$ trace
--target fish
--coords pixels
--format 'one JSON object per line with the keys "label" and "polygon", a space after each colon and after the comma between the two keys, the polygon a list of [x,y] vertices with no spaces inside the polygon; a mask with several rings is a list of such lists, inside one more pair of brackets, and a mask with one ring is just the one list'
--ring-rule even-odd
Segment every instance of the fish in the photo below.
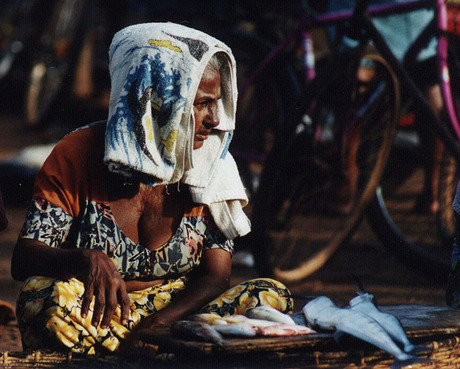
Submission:
{"label": "fish", "polygon": [[201,313],[195,314],[188,318],[192,321],[204,322],[212,326],[217,325],[229,325],[242,323],[251,325],[255,327],[264,327],[270,325],[276,324],[276,322],[265,320],[255,319],[249,318],[243,315],[239,314],[228,315],[222,317],[216,314],[210,313]]}
{"label": "fish", "polygon": [[246,323],[249,324],[253,325],[254,327],[261,328],[274,325],[279,324],[278,322],[260,319],[258,319],[246,318]]}
{"label": "fish", "polygon": [[239,314],[235,314],[231,315],[227,315],[221,318],[228,323],[227,324],[243,323],[247,323],[248,319],[246,316]]}
{"label": "fish", "polygon": [[235,324],[242,323],[249,324],[255,327],[264,327],[276,324],[278,323],[274,321],[265,320],[261,319],[255,319],[247,317],[243,315],[237,314],[233,314],[235,315],[228,315],[221,318],[227,322],[227,324]]}
{"label": "fish", "polygon": [[342,333],[346,333],[359,339],[369,343],[391,354],[395,357],[394,368],[412,364],[416,362],[425,361],[427,359],[419,358],[403,351],[393,340],[384,328],[374,319],[368,315],[356,310],[348,308],[340,308],[335,305],[332,300],[325,296],[320,296],[307,303],[302,309],[308,324],[314,328],[316,327],[330,331],[335,331],[334,338],[337,340]]}
{"label": "fish", "polygon": [[313,334],[317,332],[308,327],[295,324],[290,324],[279,323],[264,327],[258,329],[258,333],[263,336],[291,336],[300,335]]}
{"label": "fish", "polygon": [[210,313],[202,313],[198,314],[195,314],[191,316],[190,316],[189,320],[198,322],[202,322],[206,323],[210,325],[223,325],[227,324],[227,321],[223,319],[223,318],[216,314]]}
{"label": "fish", "polygon": [[287,314],[285,314],[269,306],[258,306],[254,308],[248,309],[245,314],[248,317],[254,319],[258,319],[272,321],[285,324],[291,324],[295,325],[294,320]]}
{"label": "fish", "polygon": [[255,337],[259,333],[259,329],[251,324],[241,322],[239,323],[220,325],[216,325],[212,327],[223,336],[244,337]]}
{"label": "fish", "polygon": [[212,326],[207,323],[187,320],[182,320],[172,324],[170,328],[171,335],[177,338],[189,340],[195,340],[214,343],[220,346],[225,345],[225,340],[221,334],[215,330]]}
{"label": "fish", "polygon": [[[288,336],[314,333],[314,331],[304,326],[293,323],[288,319],[280,319],[278,316],[278,320],[283,320],[289,323],[281,323],[277,321],[261,319],[253,319],[240,314],[229,315],[221,317],[215,314],[209,313],[202,313],[200,314],[196,314],[190,317],[190,321],[206,323],[223,336],[246,337],[254,337],[258,335],[267,336]],[[264,313],[268,312],[271,313],[270,309],[264,310]],[[281,314],[278,310],[272,309]]]}
{"label": "fish", "polygon": [[392,339],[399,343],[403,346],[403,350],[408,353],[412,352],[417,348],[409,340],[399,320],[393,315],[383,312],[377,308],[373,301],[375,297],[371,294],[363,291],[359,291],[357,296],[350,300],[349,305],[351,310],[359,311],[369,316],[378,322],[388,333]]}

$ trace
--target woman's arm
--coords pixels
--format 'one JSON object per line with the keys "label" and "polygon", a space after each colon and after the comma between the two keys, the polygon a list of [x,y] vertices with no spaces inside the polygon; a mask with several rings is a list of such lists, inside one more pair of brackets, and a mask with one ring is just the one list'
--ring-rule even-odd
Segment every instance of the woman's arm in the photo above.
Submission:
{"label": "woman's arm", "polygon": [[203,251],[202,265],[203,273],[188,283],[187,288],[178,295],[177,298],[163,309],[148,317],[141,321],[133,330],[130,335],[122,344],[120,348],[121,353],[129,356],[140,351],[147,355],[149,350],[145,351],[145,346],[137,336],[137,332],[142,329],[146,329],[161,324],[168,324],[181,319],[197,311],[224,292],[229,288],[231,269],[231,254],[227,251],[220,249],[212,249]]}
{"label": "woman's arm", "polygon": [[197,311],[224,292],[229,288],[231,272],[231,254],[227,251],[220,249],[212,249],[203,251],[202,265],[203,272],[196,278],[189,281],[185,290],[180,292],[175,300],[163,309],[152,315],[149,324],[167,324],[183,318]]}
{"label": "woman's arm", "polygon": [[108,256],[101,251],[86,249],[60,249],[51,247],[40,241],[19,237],[14,250],[11,265],[11,273],[13,278],[17,280],[24,280],[30,276],[39,275],[64,280],[75,277],[83,281],[85,288],[82,306],[82,317],[85,318],[88,314],[91,301],[95,296],[95,303],[92,321],[93,326],[98,326],[104,310],[101,326],[103,328],[107,327],[114,314],[117,304],[121,304],[121,320],[123,324],[127,324],[129,313],[130,302],[123,279]]}
{"label": "woman's arm", "polygon": [[20,237],[14,249],[11,264],[11,272],[13,279],[23,282],[26,278],[37,275],[63,280],[75,277],[82,272],[83,264],[83,249],[60,249],[49,246],[42,242],[37,240]]}

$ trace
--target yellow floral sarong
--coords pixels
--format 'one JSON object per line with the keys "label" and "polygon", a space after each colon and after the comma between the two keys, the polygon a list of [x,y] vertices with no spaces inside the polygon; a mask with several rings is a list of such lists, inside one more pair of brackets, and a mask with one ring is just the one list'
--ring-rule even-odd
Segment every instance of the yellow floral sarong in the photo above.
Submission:
{"label": "yellow floral sarong", "polygon": [[[113,352],[119,347],[120,343],[126,336],[143,318],[155,313],[169,304],[175,297],[179,291],[185,289],[187,278],[183,277],[168,281],[162,284],[139,291],[129,293],[131,302],[129,323],[127,327],[121,325],[120,320],[121,309],[118,307],[108,328],[102,329],[91,325],[92,313],[94,305],[93,301],[88,315],[85,319],[81,318],[81,307],[84,288],[83,283],[74,278],[67,281],[56,280],[51,278],[36,276],[26,280],[21,289],[16,308],[18,322],[24,350],[42,349],[46,348],[58,351],[69,350],[80,353],[93,354],[106,351]],[[293,312],[293,302],[286,287],[281,283],[271,279],[260,278],[247,281],[231,288],[201,309],[200,312],[214,312],[221,316],[237,314],[244,314],[247,309],[262,305],[268,305],[285,313]]]}

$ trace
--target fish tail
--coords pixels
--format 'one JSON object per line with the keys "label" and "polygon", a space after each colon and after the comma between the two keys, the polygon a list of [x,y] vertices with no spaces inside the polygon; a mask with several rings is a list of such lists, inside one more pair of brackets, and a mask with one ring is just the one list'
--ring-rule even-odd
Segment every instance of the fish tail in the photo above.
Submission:
{"label": "fish tail", "polygon": [[431,348],[427,346],[415,345],[410,345],[410,347],[405,347],[404,351],[407,353],[414,354],[424,353],[428,353],[432,352],[432,350]]}
{"label": "fish tail", "polygon": [[365,287],[363,282],[362,282],[361,278],[359,278],[356,274],[352,274],[353,279],[354,279],[357,284],[359,289],[358,294],[363,293],[367,293],[367,291]]}

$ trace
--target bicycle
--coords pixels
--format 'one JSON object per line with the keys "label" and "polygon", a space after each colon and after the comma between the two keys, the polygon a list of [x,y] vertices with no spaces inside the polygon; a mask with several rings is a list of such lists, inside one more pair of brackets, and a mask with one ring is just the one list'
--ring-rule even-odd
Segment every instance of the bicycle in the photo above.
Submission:
{"label": "bicycle", "polygon": [[87,27],[95,15],[94,4],[85,0],[53,0],[50,8],[50,12],[39,36],[34,49],[30,56],[31,64],[28,70],[28,79],[26,84],[24,114],[24,121],[26,126],[32,128],[39,127],[49,118],[54,109],[58,96],[67,96],[75,75],[73,71],[78,62],[82,46],[87,36]]}
{"label": "bicycle", "polygon": [[446,281],[450,264],[450,258],[455,227],[455,220],[452,203],[459,178],[458,173],[458,161],[449,154],[445,154],[440,164],[439,183],[439,208],[435,214],[423,206],[424,188],[425,177],[428,175],[425,163],[426,159],[422,154],[419,141],[414,134],[412,144],[408,145],[407,138],[403,137],[394,145],[387,169],[376,192],[376,196],[367,209],[367,217],[372,229],[386,246],[400,261],[419,272],[430,276],[432,280]]}
{"label": "bicycle", "polygon": [[[424,8],[445,10],[444,1],[410,1],[406,3],[369,7],[366,1],[358,0],[354,10],[312,16],[312,12],[302,13],[295,26],[272,50],[263,42],[243,33],[226,39],[236,56],[239,67],[246,76],[241,84],[238,122],[239,130],[235,136],[234,154],[242,164],[242,168],[251,168],[258,161],[264,161],[262,173],[252,199],[253,236],[250,241],[258,272],[264,275],[271,275],[286,282],[297,282],[318,270],[353,233],[364,215],[378,188],[391,148],[399,113],[399,81],[432,123],[432,128],[442,139],[450,153],[457,157],[460,151],[457,139],[438,119],[369,19],[370,16],[384,15],[394,11],[408,11]],[[311,50],[311,32],[314,27],[323,27],[349,22],[346,32],[360,42],[358,47],[345,51],[334,51],[331,57],[324,57],[313,66]],[[344,174],[341,168],[351,156],[359,170],[357,189],[351,209],[342,212],[329,208],[328,204],[337,196],[337,186],[342,183]],[[360,66],[368,62],[374,63],[375,76],[364,87],[356,77]],[[302,84],[292,67],[292,56],[297,47],[291,48],[295,40],[302,45]],[[449,82],[443,83],[445,105],[452,107],[452,97]],[[446,34],[439,35],[439,51],[447,51]],[[366,56],[368,40],[372,42],[379,55]],[[455,128],[459,124],[453,120],[455,109],[449,109],[449,123]],[[359,138],[358,147],[347,146],[357,134]],[[263,141],[257,132],[262,132],[270,138]],[[249,156],[240,147],[253,149]],[[440,67],[447,71],[447,66],[443,60]],[[442,13],[437,13],[436,19],[443,19]],[[256,140],[249,135],[256,134]]]}
{"label": "bicycle", "polygon": [[[445,153],[440,164],[438,196],[439,209],[435,212],[423,208],[424,182],[429,175],[424,164],[425,159],[420,148],[420,143],[412,129],[402,128],[401,138],[394,146],[391,163],[376,193],[376,197],[368,209],[368,217],[373,230],[395,256],[413,268],[443,282],[447,279],[450,262],[450,257],[455,227],[455,220],[452,202],[459,178],[458,167],[458,157],[449,152]],[[452,97],[451,101],[447,100],[448,107],[447,120],[452,122],[451,132],[458,137],[458,52],[458,34],[454,27],[454,19],[459,16],[460,4],[447,1],[446,5],[447,17],[442,18],[449,23],[444,25],[444,29],[449,38],[448,50],[441,43],[438,57],[444,57],[451,72],[449,83],[443,82],[440,86],[444,88],[443,95]],[[432,22],[420,36],[420,40],[429,35],[437,32],[438,26]],[[412,145],[408,145],[407,134],[412,134]],[[416,52],[420,46],[416,44],[412,52]],[[417,146],[414,151],[410,146]],[[447,51],[446,56],[441,53]]]}
{"label": "bicycle", "polygon": [[32,16],[34,9],[33,3],[20,0],[9,0],[2,3],[1,7],[0,22],[1,26],[0,31],[0,81],[7,76],[17,58],[28,44],[34,29],[34,25]]}

